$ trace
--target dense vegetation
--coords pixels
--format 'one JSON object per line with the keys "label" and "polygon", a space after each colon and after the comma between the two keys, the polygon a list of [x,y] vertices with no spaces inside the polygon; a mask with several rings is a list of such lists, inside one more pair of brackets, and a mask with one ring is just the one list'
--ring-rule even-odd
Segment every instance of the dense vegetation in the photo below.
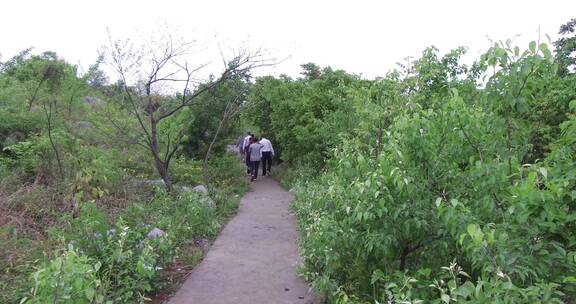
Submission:
{"label": "dense vegetation", "polygon": [[[232,114],[223,119],[224,111],[235,99],[231,97],[242,93],[249,77],[236,74],[211,80],[198,86],[188,88],[183,93],[198,97],[189,106],[168,116],[155,126],[156,149],[165,159],[170,185],[161,179],[147,134],[151,129],[139,123],[137,119],[163,114],[162,107],[151,109],[148,102],[172,106],[182,93],[159,92],[150,87],[144,92],[139,78],[133,85],[123,80],[111,84],[100,68],[103,58],[86,71],[68,63],[52,52],[33,55],[32,50],[27,50],[0,65],[0,270],[0,303],[91,303],[119,303],[142,302],[159,290],[172,288],[172,281],[181,274],[171,270],[172,265],[194,265],[201,257],[205,246],[220,230],[221,225],[234,211],[240,195],[248,189],[237,157],[224,155],[224,144],[236,140],[238,119]],[[199,184],[207,185],[208,194],[198,193],[191,188]],[[206,157],[206,142],[213,143],[211,157]]]}
{"label": "dense vegetation", "polygon": [[[0,65],[0,269],[0,303],[19,303],[119,303],[144,302],[159,290],[172,288],[174,265],[194,265],[202,256],[202,244],[217,234],[223,222],[235,209],[238,196],[248,189],[238,159],[223,152],[246,128],[267,133],[284,165],[274,169],[296,192],[295,210],[301,235],[302,274],[329,303],[572,303],[576,298],[576,39],[574,19],[561,27],[554,54],[547,43],[531,42],[524,51],[509,41],[496,43],[471,66],[462,64],[463,47],[442,55],[434,46],[425,50],[420,58],[372,81],[341,71],[305,63],[301,78],[263,76],[252,81],[250,69],[266,63],[244,53],[226,63],[223,73],[198,84],[187,64],[177,62],[186,51],[186,45],[174,46],[172,42],[154,44],[154,51],[132,47],[129,43],[111,42],[109,53],[84,72],[51,52],[35,54],[29,49]],[[104,59],[117,68],[119,80],[111,83],[100,67]],[[190,189],[200,183],[208,186],[208,195]],[[178,93],[170,86],[170,82],[187,84]],[[185,78],[173,80],[177,69]]]}
{"label": "dense vegetation", "polygon": [[457,49],[442,56],[436,48],[427,48],[420,58],[374,81],[363,80],[356,76],[311,64],[303,65],[303,78],[263,77],[256,80],[242,114],[244,119],[267,131],[290,168],[283,180],[297,191],[293,208],[299,220],[301,253],[304,260],[303,274],[330,303],[572,303],[576,298],[576,78],[574,72],[574,20],[562,27],[555,56],[546,43],[531,42],[525,51],[508,41],[496,43],[470,67],[459,61],[465,50]]}

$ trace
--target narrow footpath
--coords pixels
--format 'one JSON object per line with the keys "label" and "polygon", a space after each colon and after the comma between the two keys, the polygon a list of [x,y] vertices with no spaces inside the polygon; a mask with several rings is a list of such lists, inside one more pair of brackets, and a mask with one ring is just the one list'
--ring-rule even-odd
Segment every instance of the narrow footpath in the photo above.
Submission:
{"label": "narrow footpath", "polygon": [[293,196],[271,178],[260,179],[251,184],[251,191],[241,199],[238,213],[225,227],[201,263],[194,269],[181,288],[170,300],[169,304],[261,304],[290,304],[294,303],[305,304],[314,304],[315,300],[306,282],[297,276],[296,271],[299,261],[296,238],[295,220],[288,209]]}

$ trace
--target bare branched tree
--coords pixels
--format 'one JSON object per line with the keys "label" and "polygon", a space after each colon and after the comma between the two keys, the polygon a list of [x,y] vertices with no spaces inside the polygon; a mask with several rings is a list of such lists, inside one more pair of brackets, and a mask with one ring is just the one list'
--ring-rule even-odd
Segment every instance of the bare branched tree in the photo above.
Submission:
{"label": "bare branched tree", "polygon": [[184,126],[175,134],[168,134],[165,138],[159,139],[158,127],[161,123],[195,102],[199,96],[208,91],[214,89],[230,78],[248,74],[252,69],[276,64],[274,59],[265,59],[259,51],[254,53],[244,50],[237,52],[232,56],[232,60],[222,60],[225,64],[221,72],[216,77],[212,77],[209,81],[203,81],[197,77],[198,72],[211,63],[207,62],[196,65],[190,65],[186,60],[191,53],[191,43],[176,41],[169,35],[159,41],[148,43],[145,47],[137,48],[129,41],[114,41],[110,35],[109,61],[119,76],[122,86],[124,106],[137,122],[140,144],[147,147],[153,158],[155,167],[165,184],[168,191],[172,192],[173,188],[169,172],[169,165],[179,146],[184,135]]}

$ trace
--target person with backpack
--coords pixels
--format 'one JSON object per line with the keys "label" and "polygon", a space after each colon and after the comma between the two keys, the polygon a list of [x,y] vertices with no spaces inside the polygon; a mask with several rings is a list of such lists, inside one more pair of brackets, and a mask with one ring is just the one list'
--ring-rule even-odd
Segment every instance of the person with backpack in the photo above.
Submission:
{"label": "person with backpack", "polygon": [[258,175],[258,169],[262,156],[262,149],[263,145],[259,143],[257,138],[255,136],[253,139],[253,143],[249,146],[247,155],[248,154],[249,155],[251,167],[251,181],[253,181],[257,179]]}
{"label": "person with backpack", "polygon": [[260,140],[259,143],[262,144],[262,174],[263,176],[270,175],[271,173],[272,158],[274,155],[274,150],[271,142],[266,137],[265,139],[265,135],[262,135]]}

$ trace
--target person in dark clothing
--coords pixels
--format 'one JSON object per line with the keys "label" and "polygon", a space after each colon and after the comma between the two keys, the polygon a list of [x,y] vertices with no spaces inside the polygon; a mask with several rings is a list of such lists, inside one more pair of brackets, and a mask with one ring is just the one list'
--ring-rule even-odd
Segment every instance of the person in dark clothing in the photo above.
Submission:
{"label": "person in dark clothing", "polygon": [[239,155],[241,160],[244,158],[244,151],[243,149],[244,137],[240,137],[236,145],[238,152]]}
{"label": "person in dark clothing", "polygon": [[253,181],[257,179],[258,175],[258,169],[262,156],[262,144],[259,143],[256,138],[254,138],[254,142],[249,146],[247,155],[248,154],[250,158],[252,176],[251,177],[251,181]]}
{"label": "person in dark clothing", "polygon": [[274,150],[271,142],[264,136],[266,135],[262,135],[260,140],[259,142],[262,146],[262,174],[263,176],[270,175],[271,173],[272,158],[274,155]]}
{"label": "person in dark clothing", "polygon": [[244,145],[244,149],[245,161],[247,168],[247,175],[251,175],[252,167],[250,155],[249,150],[250,145],[254,144],[253,143],[254,138],[251,136],[249,137],[247,137],[247,139]]}

